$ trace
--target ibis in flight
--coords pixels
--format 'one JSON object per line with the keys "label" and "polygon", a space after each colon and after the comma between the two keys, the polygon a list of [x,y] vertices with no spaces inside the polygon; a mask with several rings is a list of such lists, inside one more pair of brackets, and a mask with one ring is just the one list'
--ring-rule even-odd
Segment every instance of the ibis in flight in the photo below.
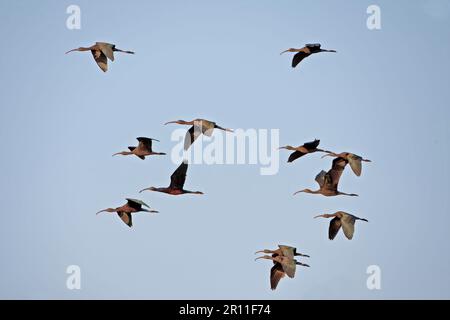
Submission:
{"label": "ibis in flight", "polygon": [[270,273],[270,277],[271,289],[275,290],[280,280],[286,275],[291,278],[295,277],[296,266],[299,265],[306,267],[309,267],[309,265],[300,262],[294,259],[295,256],[310,257],[307,255],[297,253],[296,248],[288,246],[283,245],[279,245],[277,250],[272,250],[264,249],[266,250],[257,251],[256,254],[261,253],[272,254],[270,255],[265,255],[257,258],[254,260],[263,259],[272,260],[274,265],[271,269]]}
{"label": "ibis in flight", "polygon": [[329,50],[321,49],[321,45],[317,43],[315,44],[306,44],[305,47],[299,49],[293,48],[288,49],[280,53],[281,54],[285,53],[286,52],[296,52],[296,53],[293,57],[292,64],[292,68],[294,68],[305,58],[311,55],[312,54],[323,52],[337,52],[334,50]]}
{"label": "ibis in flight", "polygon": [[80,47],[66,52],[66,54],[75,51],[81,51],[79,52],[87,51],[91,51],[93,57],[100,68],[105,73],[108,69],[108,58],[110,61],[114,61],[114,52],[120,52],[130,54],[134,54],[134,51],[127,51],[119,49],[113,44],[102,42],[96,42],[96,44],[89,47]]}
{"label": "ibis in flight", "polygon": [[186,178],[186,174],[188,167],[188,162],[183,161],[181,165],[177,168],[171,176],[171,182],[169,187],[151,187],[141,190],[140,193],[147,190],[149,191],[153,191],[165,193],[171,195],[191,194],[195,194],[202,195],[204,192],[196,191],[191,191],[183,189],[185,182]]}
{"label": "ibis in flight", "polygon": [[338,186],[340,178],[348,162],[346,159],[339,157],[334,159],[332,163],[332,168],[328,172],[322,171],[316,176],[315,180],[319,185],[320,189],[313,191],[309,189],[305,189],[295,192],[294,195],[303,192],[313,194],[321,194],[325,196],[335,196],[339,195],[354,196],[359,196],[356,194],[350,194],[342,192],[338,190]]}
{"label": "ibis in flight", "polygon": [[155,210],[149,210],[142,207],[144,206],[150,209],[150,208],[147,204],[140,200],[135,199],[127,198],[127,203],[121,207],[113,208],[108,208],[97,212],[97,215],[102,212],[113,213],[117,213],[124,223],[130,227],[132,227],[132,218],[131,214],[134,213],[140,212],[159,213]]}
{"label": "ibis in flight", "polygon": [[139,141],[139,143],[137,147],[131,146],[128,147],[129,151],[124,151],[113,154],[113,156],[118,155],[134,155],[138,157],[143,160],[144,160],[146,156],[155,155],[166,155],[166,153],[158,152],[153,152],[152,147],[152,141],[160,141],[155,139],[143,137],[137,137],[139,138],[135,138]]}
{"label": "ibis in flight", "polygon": [[354,229],[356,220],[359,220],[367,222],[369,221],[366,219],[357,217],[353,215],[342,211],[337,212],[332,214],[324,214],[316,216],[315,218],[321,217],[326,218],[334,218],[330,221],[329,230],[329,239],[332,240],[334,239],[341,228],[342,227],[345,236],[350,240],[353,238],[354,233]]}
{"label": "ibis in flight", "polygon": [[195,141],[201,134],[211,137],[214,129],[217,129],[229,132],[233,132],[233,130],[231,129],[224,128],[216,124],[215,122],[203,119],[194,119],[196,120],[189,121],[179,120],[166,122],[165,125],[173,123],[184,125],[190,125],[191,127],[186,134],[184,142],[184,150],[188,150],[188,149]]}

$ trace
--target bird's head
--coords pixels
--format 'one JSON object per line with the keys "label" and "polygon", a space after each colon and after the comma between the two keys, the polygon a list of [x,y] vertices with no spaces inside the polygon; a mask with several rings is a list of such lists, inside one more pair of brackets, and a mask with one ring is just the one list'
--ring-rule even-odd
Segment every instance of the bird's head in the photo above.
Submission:
{"label": "bird's head", "polygon": [[289,145],[285,146],[283,146],[278,148],[278,150],[284,149],[289,150],[294,150],[294,147],[293,147]]}
{"label": "bird's head", "polygon": [[78,51],[82,51],[80,52],[85,51],[89,51],[90,49],[91,48],[82,47],[78,47],[80,48],[76,48],[68,51],[64,54],[67,54],[71,52]]}
{"label": "bird's head", "polygon": [[186,125],[190,124],[190,123],[184,120],[173,120],[175,121],[170,121],[165,123],[165,125],[170,124],[177,124]]}
{"label": "bird's head", "polygon": [[102,210],[96,213],[97,215],[103,212],[106,212],[111,213],[116,212],[116,210],[112,208],[109,208]]}
{"label": "bird's head", "polygon": [[157,191],[159,190],[155,187],[148,187],[150,188],[146,188],[139,191],[139,193],[141,193],[145,191]]}
{"label": "bird's head", "polygon": [[287,52],[294,52],[297,50],[294,48],[290,48],[280,53],[280,55],[281,55]]}
{"label": "bird's head", "polygon": [[314,191],[311,191],[313,190],[306,188],[308,189],[304,189],[296,192],[293,194],[295,195],[299,193],[314,193]]}

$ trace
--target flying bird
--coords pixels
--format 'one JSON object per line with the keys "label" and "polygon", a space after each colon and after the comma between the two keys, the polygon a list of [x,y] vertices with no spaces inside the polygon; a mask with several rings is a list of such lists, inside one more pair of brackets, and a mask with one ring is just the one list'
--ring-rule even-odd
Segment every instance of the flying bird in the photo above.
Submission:
{"label": "flying bird", "polygon": [[295,192],[294,195],[303,192],[313,194],[321,194],[325,196],[335,196],[339,195],[354,196],[359,196],[356,194],[350,194],[338,191],[338,184],[343,171],[348,162],[346,159],[339,157],[334,159],[332,163],[332,168],[328,172],[322,171],[316,176],[315,181],[319,184],[320,188],[319,190],[313,191],[309,189],[305,189]]}
{"label": "flying bird", "polygon": [[191,127],[186,134],[184,144],[184,150],[187,150],[195,141],[201,134],[203,134],[209,137],[212,136],[213,130],[217,129],[229,132],[233,132],[233,130],[231,129],[224,128],[211,121],[203,119],[194,119],[196,120],[188,121],[180,120],[167,122],[165,125],[173,123],[184,125],[191,125]]}
{"label": "flying bird", "polygon": [[345,152],[338,154],[332,152],[326,151],[324,151],[328,153],[327,154],[321,157],[323,158],[327,156],[338,157],[339,157],[343,158],[347,160],[353,172],[354,172],[356,176],[360,176],[362,171],[362,161],[367,162],[371,162],[371,160],[365,159],[358,155],[352,153],[346,152]]}
{"label": "flying bird", "polygon": [[324,214],[316,216],[315,218],[321,217],[326,218],[334,218],[330,221],[329,230],[329,240],[333,240],[339,231],[342,226],[344,234],[350,241],[353,237],[354,233],[354,228],[356,220],[360,220],[363,221],[368,222],[368,219],[360,218],[345,212],[339,211],[333,214]]}
{"label": "flying bird", "polygon": [[152,141],[160,141],[155,139],[143,137],[137,137],[139,138],[135,138],[139,141],[138,147],[130,146],[127,148],[131,151],[124,151],[113,154],[113,156],[118,155],[134,155],[138,157],[143,160],[144,160],[146,156],[155,155],[166,155],[166,153],[158,152],[153,152],[152,147]]}
{"label": "flying bird", "polygon": [[264,249],[266,250],[257,251],[255,254],[260,253],[267,253],[272,254],[272,256],[266,255],[256,258],[255,260],[261,259],[265,259],[272,260],[274,265],[271,269],[270,273],[270,277],[271,289],[275,290],[280,280],[286,275],[291,278],[295,277],[296,266],[299,265],[309,267],[309,265],[301,263],[294,259],[294,256],[298,256],[309,257],[308,255],[297,253],[295,248],[289,246],[279,245],[279,249],[273,250]]}
{"label": "flying bird", "polygon": [[110,61],[114,61],[114,52],[120,52],[130,54],[134,54],[134,51],[127,51],[119,49],[113,44],[101,42],[96,42],[96,44],[90,47],[80,47],[66,52],[66,54],[74,51],[78,51],[82,52],[85,51],[91,51],[92,54],[96,62],[102,71],[106,72],[108,69],[108,58]]}
{"label": "flying bird", "polygon": [[155,210],[149,210],[142,207],[144,206],[150,209],[150,208],[147,204],[140,200],[128,198],[126,198],[127,202],[126,204],[120,207],[114,208],[108,208],[100,211],[96,213],[97,215],[102,212],[117,213],[124,223],[130,227],[132,227],[132,213],[140,212],[159,213]]}
{"label": "flying bird", "polygon": [[278,149],[285,149],[289,150],[294,151],[289,157],[288,161],[289,163],[294,161],[299,158],[307,154],[317,152],[325,152],[329,153],[329,151],[322,150],[317,148],[320,144],[320,140],[316,139],[314,141],[305,143],[301,146],[296,147],[288,146],[281,147]]}
{"label": "flying bird", "polygon": [[312,54],[323,52],[337,52],[334,50],[329,50],[321,49],[321,45],[317,43],[315,44],[306,44],[305,47],[299,49],[293,48],[288,49],[280,53],[281,54],[285,53],[286,52],[297,52],[294,56],[292,62],[292,68],[294,68],[305,58],[311,55]]}
{"label": "flying bird", "polygon": [[174,172],[171,176],[171,182],[169,187],[159,187],[161,188],[151,187],[147,188],[140,191],[140,193],[147,190],[165,193],[172,195],[191,194],[198,194],[202,195],[204,192],[196,191],[191,191],[183,189],[185,183],[188,166],[187,162],[183,162]]}

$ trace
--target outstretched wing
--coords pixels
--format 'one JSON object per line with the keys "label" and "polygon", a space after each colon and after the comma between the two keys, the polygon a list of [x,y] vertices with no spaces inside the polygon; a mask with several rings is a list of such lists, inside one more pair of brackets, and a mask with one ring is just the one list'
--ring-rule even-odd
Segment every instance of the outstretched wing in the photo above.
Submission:
{"label": "outstretched wing", "polygon": [[356,176],[360,176],[362,171],[362,158],[359,156],[354,154],[350,154],[347,158],[347,159],[352,170],[355,174]]}
{"label": "outstretched wing", "polygon": [[280,263],[276,263],[271,269],[270,273],[270,277],[271,289],[274,290],[276,289],[279,282],[285,275],[285,273],[283,270],[283,268]]}
{"label": "outstretched wing", "polygon": [[338,157],[333,160],[332,167],[327,173],[327,182],[330,183],[330,186],[332,190],[337,191],[338,184],[341,176],[344,170],[344,169],[348,162],[345,158]]}
{"label": "outstretched wing", "polygon": [[143,137],[138,137],[137,140],[139,141],[139,145],[138,148],[140,148],[142,150],[149,151],[147,152],[152,152],[152,140],[154,140],[149,138]]}
{"label": "outstretched wing", "polygon": [[305,143],[303,146],[305,148],[309,151],[315,150],[319,145],[320,144],[320,140],[316,139],[314,141]]}
{"label": "outstretched wing", "polygon": [[329,229],[329,239],[332,240],[336,237],[337,234],[341,227],[341,221],[338,217],[334,217],[330,222]]}
{"label": "outstretched wing", "polygon": [[150,208],[147,204],[140,200],[136,199],[127,198],[125,199],[129,202],[126,204],[132,208],[137,210],[141,210],[142,206],[146,206],[146,207]]}
{"label": "outstretched wing", "polygon": [[302,60],[310,55],[310,54],[303,51],[300,51],[294,55],[292,62],[292,68],[295,68]]}
{"label": "outstretched wing", "polygon": [[350,240],[353,238],[354,232],[354,228],[355,222],[356,220],[354,216],[349,214],[343,213],[342,212],[343,215],[341,219],[342,228],[344,233],[346,237]]}
{"label": "outstretched wing", "polygon": [[327,174],[326,172],[322,170],[315,178],[315,180],[319,185],[322,188],[325,183],[325,177]]}
{"label": "outstretched wing", "polygon": [[99,48],[106,57],[112,61],[114,61],[114,57],[113,50],[115,46],[115,45],[107,43],[101,42],[96,42],[97,47]]}
{"label": "outstretched wing", "polygon": [[103,72],[106,72],[108,69],[107,58],[103,52],[99,50],[91,50],[91,52],[97,64]]}
{"label": "outstretched wing", "polygon": [[183,162],[174,172],[171,176],[171,182],[169,188],[181,190],[183,187],[185,182],[188,166],[187,162]]}
{"label": "outstretched wing", "polygon": [[132,218],[131,213],[118,212],[118,216],[121,218],[124,223],[130,227],[132,227]]}
{"label": "outstretched wing", "polygon": [[288,277],[293,278],[294,278],[296,269],[296,263],[294,259],[291,259],[286,257],[284,258],[283,259],[282,266],[284,271]]}
{"label": "outstretched wing", "polygon": [[291,259],[295,258],[294,257],[294,254],[295,248],[288,246],[282,245],[277,246],[280,248],[282,255]]}
{"label": "outstretched wing", "polygon": [[305,155],[307,153],[299,152],[301,151],[296,151],[294,152],[289,156],[288,161],[289,163],[294,161],[299,158]]}
{"label": "outstretched wing", "polygon": [[185,136],[184,146],[184,150],[188,150],[189,148],[202,133],[200,128],[194,125],[188,131]]}

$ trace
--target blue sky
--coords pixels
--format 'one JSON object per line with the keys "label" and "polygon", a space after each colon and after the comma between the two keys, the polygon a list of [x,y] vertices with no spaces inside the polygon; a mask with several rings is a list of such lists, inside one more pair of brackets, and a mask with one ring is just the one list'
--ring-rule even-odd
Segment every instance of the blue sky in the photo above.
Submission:
{"label": "blue sky", "polygon": [[[0,60],[2,91],[0,98],[1,189],[2,199],[0,298],[235,299],[450,298],[449,209],[449,139],[450,11],[449,1],[246,1],[202,1],[44,1],[0,1],[0,35],[4,44]],[[148,136],[161,140],[154,149],[169,152],[174,145],[169,136],[176,127],[162,126],[166,120],[208,118],[230,128],[280,129],[280,143],[296,145],[320,137],[322,147],[337,151],[352,151],[374,161],[365,165],[360,179],[347,170],[341,180],[341,190],[360,194],[359,198],[328,198],[304,194],[293,197],[293,192],[306,187],[315,187],[314,176],[321,170],[330,168],[330,161],[314,154],[291,164],[285,163],[289,153],[282,152],[279,174],[261,177],[258,165],[191,165],[185,188],[204,191],[206,195],[173,197],[155,193],[137,194],[142,187],[168,185],[170,175],[177,166],[169,157],[154,157],[143,161],[134,157],[112,158],[111,154],[135,143],[135,137]],[[311,256],[309,269],[298,269],[296,279],[283,279],[275,293],[269,289],[269,261],[253,262],[255,250],[275,247],[277,243],[293,245]],[[95,212],[106,207],[123,205],[125,197],[138,197],[162,212],[156,216],[136,215],[131,231],[115,216],[95,216]],[[371,221],[357,224],[352,242],[339,235],[333,242],[327,239],[328,220],[311,219],[319,213],[344,210]],[[117,54],[107,73],[101,73],[89,53],[63,54],[71,48],[92,45],[96,40],[115,43],[119,48],[137,51],[135,56]],[[291,56],[278,54],[289,47],[299,47],[314,41],[339,53],[311,56],[296,69],[290,67]],[[373,3],[381,7],[382,30],[371,31],[366,28],[366,8]],[[377,264],[382,270],[381,290],[369,291],[366,286],[366,267]],[[66,8],[72,3],[81,7],[81,30],[66,29]],[[66,268],[70,265],[81,266],[81,290],[66,289]]]}

